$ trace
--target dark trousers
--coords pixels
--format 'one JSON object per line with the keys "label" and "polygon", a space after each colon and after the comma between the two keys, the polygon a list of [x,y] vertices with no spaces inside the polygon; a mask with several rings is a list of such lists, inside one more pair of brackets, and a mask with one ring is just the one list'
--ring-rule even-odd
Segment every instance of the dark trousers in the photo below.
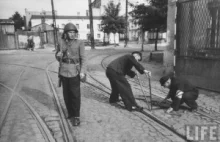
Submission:
{"label": "dark trousers", "polygon": [[197,106],[196,100],[198,97],[198,92],[196,89],[195,91],[187,92],[183,93],[182,98],[183,99],[180,99],[176,97],[172,98],[172,102],[173,101],[171,105],[172,108],[176,111],[180,110],[179,109],[179,106],[184,103],[186,103],[190,108],[191,109],[197,109],[198,105]]}
{"label": "dark trousers", "polygon": [[132,106],[137,106],[137,104],[133,95],[132,90],[130,85],[124,76],[119,74],[113,70],[109,68],[107,68],[106,72],[106,76],[107,76],[110,82],[112,90],[109,101],[112,102],[117,101],[119,97],[119,93],[121,97],[126,109],[128,109],[130,111],[132,110]]}
{"label": "dark trousers", "polygon": [[68,114],[69,117],[79,117],[80,115],[80,106],[81,102],[80,85],[80,79],[79,74],[78,76],[69,78],[61,76],[62,85],[63,87],[63,95],[64,99]]}

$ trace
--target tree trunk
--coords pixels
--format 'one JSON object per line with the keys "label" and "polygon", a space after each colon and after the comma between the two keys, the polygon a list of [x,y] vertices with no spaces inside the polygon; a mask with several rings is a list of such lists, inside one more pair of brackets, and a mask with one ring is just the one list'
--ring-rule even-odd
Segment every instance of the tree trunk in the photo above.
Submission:
{"label": "tree trunk", "polygon": [[114,46],[116,47],[115,35],[115,32],[114,35]]}
{"label": "tree trunk", "polygon": [[155,51],[157,51],[157,47],[158,39],[159,32],[159,28],[156,28],[156,33],[155,46]]}
{"label": "tree trunk", "polygon": [[92,9],[92,5],[91,0],[88,0],[89,5],[89,9],[90,23],[90,35],[91,45],[91,49],[95,49],[94,36],[93,22],[93,16]]}
{"label": "tree trunk", "polygon": [[127,47],[128,41],[128,0],[126,0],[126,7],[125,11],[126,9],[125,14],[126,25],[125,32],[125,38],[124,36],[125,40],[125,44],[124,47]]}
{"label": "tree trunk", "polygon": [[103,39],[104,37],[103,41],[103,44],[106,45],[105,40],[105,32],[104,35]]}
{"label": "tree trunk", "polygon": [[108,35],[108,44],[110,44],[109,39],[109,32]]}
{"label": "tree trunk", "polygon": [[144,51],[144,47],[145,37],[145,31],[142,31],[142,47],[141,51]]}

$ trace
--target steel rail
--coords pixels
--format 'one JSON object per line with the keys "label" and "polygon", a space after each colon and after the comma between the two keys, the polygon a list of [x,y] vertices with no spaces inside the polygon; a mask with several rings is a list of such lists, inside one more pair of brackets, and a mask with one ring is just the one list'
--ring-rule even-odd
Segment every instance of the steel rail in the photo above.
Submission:
{"label": "steel rail", "polygon": [[3,125],[4,122],[6,118],[7,114],[9,110],[10,105],[12,101],[12,98],[16,96],[20,98],[24,103],[33,117],[36,119],[40,127],[39,129],[42,131],[43,131],[43,135],[46,140],[46,141],[51,142],[56,142],[50,131],[45,123],[40,116],[33,108],[19,93],[15,92],[15,88],[16,89],[18,84],[19,84],[20,79],[23,74],[25,70],[23,70],[20,74],[18,79],[17,80],[15,85],[14,88],[11,88],[6,85],[2,83],[0,83],[0,85],[9,90],[13,93],[12,94],[4,110],[4,112],[1,119],[0,124],[0,132],[1,132]]}
{"label": "steel rail", "polygon": [[59,100],[58,95],[56,92],[55,88],[53,84],[53,82],[49,74],[49,69],[50,65],[51,65],[56,61],[51,62],[48,66],[47,65],[46,72],[47,76],[51,89],[52,92],[56,103],[55,104],[57,105],[58,111],[60,115],[61,124],[63,125],[61,125],[64,135],[64,137],[66,142],[73,142],[74,140],[72,135],[70,131],[69,125],[64,114],[64,112],[62,108],[62,106]]}

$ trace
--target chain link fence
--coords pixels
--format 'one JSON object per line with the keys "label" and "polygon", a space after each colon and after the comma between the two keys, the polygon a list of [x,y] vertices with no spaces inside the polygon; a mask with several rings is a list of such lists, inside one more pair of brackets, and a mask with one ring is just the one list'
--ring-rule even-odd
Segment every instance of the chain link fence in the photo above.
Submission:
{"label": "chain link fence", "polygon": [[220,92],[220,82],[219,84],[220,76],[220,0],[179,0],[177,3],[177,21],[176,50],[176,64],[175,69],[177,76],[186,78],[192,83],[198,87]]}
{"label": "chain link fence", "polygon": [[198,58],[211,59],[215,59],[220,60],[220,0],[187,0],[189,1],[179,2],[177,4],[177,52],[178,50],[177,55],[180,56]]}

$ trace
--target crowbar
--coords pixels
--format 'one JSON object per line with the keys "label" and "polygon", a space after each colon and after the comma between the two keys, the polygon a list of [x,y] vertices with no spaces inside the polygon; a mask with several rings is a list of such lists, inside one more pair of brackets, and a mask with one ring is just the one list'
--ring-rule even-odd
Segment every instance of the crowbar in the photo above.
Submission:
{"label": "crowbar", "polygon": [[150,99],[150,103],[151,109],[149,110],[152,110],[152,98],[151,85],[151,81],[149,73],[148,76],[146,75],[148,77],[149,87]]}
{"label": "crowbar", "polygon": [[[144,92],[143,87],[140,81],[139,77],[140,76],[136,73],[139,84],[141,88],[141,90],[144,96],[146,101],[147,101],[147,97]],[[152,104],[150,110],[150,112],[152,108]],[[150,107],[149,104],[148,107]],[[151,103],[151,102],[150,101],[150,103]]]}

